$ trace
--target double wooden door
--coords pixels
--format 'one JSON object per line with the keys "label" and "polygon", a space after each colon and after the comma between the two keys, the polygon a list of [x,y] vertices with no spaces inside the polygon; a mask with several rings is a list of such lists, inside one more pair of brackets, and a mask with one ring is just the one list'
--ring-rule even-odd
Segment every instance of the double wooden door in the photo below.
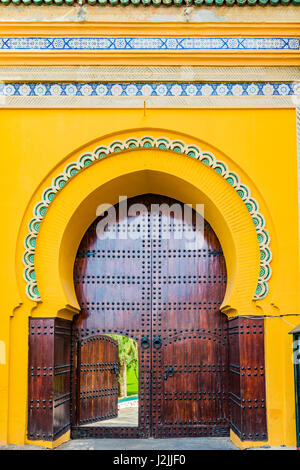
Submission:
{"label": "double wooden door", "polygon": [[[75,398],[73,405],[73,430],[76,436],[113,437],[223,436],[229,434],[228,405],[228,326],[226,317],[219,310],[225,292],[226,282],[226,268],[221,247],[215,234],[209,224],[205,221],[203,233],[197,231],[195,211],[189,221],[184,218],[183,205],[170,198],[149,194],[137,197],[121,203],[102,215],[90,226],[81,243],[77,254],[74,271],[74,279],[81,312],[75,319],[73,327],[75,354],[77,358],[77,370],[74,374],[73,387]],[[93,424],[100,416],[93,413],[93,406],[85,403],[98,399],[85,389],[87,398],[80,401],[80,353],[83,342],[107,335],[112,333],[132,337],[137,341],[139,352],[139,427],[109,428]],[[94,348],[95,354],[90,355],[90,364],[110,363],[110,375],[114,372],[114,361],[104,361],[98,349]],[[90,426],[82,428],[80,420],[84,400],[86,409],[84,416]],[[190,242],[198,236],[200,241],[196,246]],[[106,387],[110,394],[115,385]]]}

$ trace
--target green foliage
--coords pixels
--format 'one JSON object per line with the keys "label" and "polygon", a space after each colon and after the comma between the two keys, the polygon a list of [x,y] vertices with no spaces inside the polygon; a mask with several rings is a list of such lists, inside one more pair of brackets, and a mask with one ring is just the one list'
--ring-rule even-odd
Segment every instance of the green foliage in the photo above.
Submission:
{"label": "green foliage", "polygon": [[134,395],[138,395],[138,379],[137,377],[138,373],[131,368],[130,367],[127,371],[127,395],[130,396]]}
{"label": "green foliage", "polygon": [[109,336],[113,338],[118,341],[119,355],[119,360],[122,365],[125,360],[127,369],[132,369],[137,379],[138,377],[138,345],[134,339],[119,335],[109,334]]}

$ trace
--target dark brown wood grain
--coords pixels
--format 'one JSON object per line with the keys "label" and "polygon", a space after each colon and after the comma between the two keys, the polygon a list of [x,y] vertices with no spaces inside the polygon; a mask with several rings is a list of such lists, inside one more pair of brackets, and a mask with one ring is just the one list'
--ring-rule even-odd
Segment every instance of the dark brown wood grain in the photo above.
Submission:
{"label": "dark brown wood grain", "polygon": [[71,345],[72,323],[67,320],[56,318],[55,321],[54,366],[53,397],[53,426],[54,440],[70,428],[71,387]]}
{"label": "dark brown wood grain", "polygon": [[94,335],[80,341],[78,351],[78,366],[77,373],[79,401],[78,412],[78,425],[114,418],[118,413],[118,375],[119,367],[118,342],[109,336],[101,335]]}
{"label": "dark brown wood grain", "polygon": [[[228,433],[228,352],[227,319],[219,310],[226,289],[226,270],[222,251],[216,236],[207,222],[204,227],[204,239],[197,250],[189,249],[190,243],[185,239],[176,239],[176,235],[181,229],[186,234],[200,238],[202,234],[195,231],[195,212],[192,223],[188,224],[181,219],[175,218],[170,222],[168,216],[161,214],[159,224],[160,237],[152,243],[153,272],[152,285],[152,320],[153,336],[161,337],[162,345],[160,349],[153,349],[152,387],[153,402],[152,423],[154,437],[192,435],[196,436],[211,435],[223,435]],[[170,229],[170,239],[164,239],[165,229]]]}
{"label": "dark brown wood grain", "polygon": [[28,393],[28,438],[31,440],[47,440],[51,441],[56,439],[70,428],[70,412],[71,396],[70,381],[71,359],[71,322],[57,318],[30,318],[29,327],[29,370]]}
{"label": "dark brown wood grain", "polygon": [[229,395],[231,428],[243,440],[257,440],[262,441],[267,440],[265,376],[264,345],[264,320],[260,318],[251,318],[239,317],[229,321],[230,357],[230,391]]}

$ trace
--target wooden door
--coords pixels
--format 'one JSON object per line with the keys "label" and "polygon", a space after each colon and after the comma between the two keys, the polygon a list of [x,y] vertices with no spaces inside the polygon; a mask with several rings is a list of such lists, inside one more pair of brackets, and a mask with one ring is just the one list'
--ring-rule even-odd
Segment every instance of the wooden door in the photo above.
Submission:
{"label": "wooden door", "polygon": [[[95,335],[113,333],[132,337],[139,343],[139,428],[119,428],[91,427],[90,432],[77,426],[73,430],[74,438],[86,435],[97,437],[147,437],[228,435],[228,345],[227,320],[219,309],[225,292],[226,282],[226,270],[222,250],[215,234],[205,221],[204,242],[201,248],[191,249],[184,239],[178,239],[175,234],[180,230],[195,230],[195,212],[191,223],[184,222],[182,216],[175,212],[169,216],[151,210],[151,204],[164,204],[171,205],[178,202],[166,197],[154,195],[144,195],[128,200],[128,208],[135,204],[143,204],[147,210],[140,209],[139,215],[135,215],[137,205],[128,217],[120,205],[116,206],[116,225],[109,230],[114,230],[116,237],[112,239],[106,238],[99,230],[99,224],[105,217],[98,218],[87,231],[78,250],[74,272],[74,278],[77,295],[82,311],[74,322],[74,332],[75,344]],[[80,415],[82,406],[77,392],[75,407]],[[171,235],[169,239],[163,235],[170,229]],[[132,235],[126,237],[126,230]]]}
{"label": "wooden door", "polygon": [[118,412],[118,374],[119,366],[118,345],[117,341],[108,336],[102,335],[95,335],[82,340],[78,342],[77,391],[79,403],[78,412],[78,424],[81,425],[113,418],[117,416]]}
{"label": "wooden door", "polygon": [[[204,224],[204,237],[196,229],[195,211],[190,224],[179,217],[171,219],[160,212],[158,224],[159,238],[152,241],[152,328],[153,342],[152,365],[152,392],[153,400],[152,423],[152,433],[154,437],[179,436],[222,436],[228,434],[228,352],[227,319],[219,310],[225,292],[226,282],[226,271],[222,250],[214,232],[208,224]],[[199,238],[198,249],[189,249],[190,243],[185,239],[175,239],[179,231],[190,232]],[[163,239],[167,226],[170,234],[170,239]]]}
{"label": "wooden door", "polygon": [[[116,224],[109,227],[111,231],[115,230],[115,239],[106,237],[101,231],[103,226],[99,226],[106,216],[100,217],[90,226],[81,243],[77,255],[74,268],[74,279],[77,296],[81,307],[81,314],[74,319],[73,331],[74,337],[74,346],[82,340],[98,334],[118,334],[133,338],[137,341],[139,349],[139,428],[108,428],[97,426],[90,432],[85,428],[80,428],[78,418],[81,406],[78,394],[73,386],[74,399],[73,404],[73,437],[83,437],[87,436],[102,437],[146,437],[150,435],[150,425],[151,403],[150,399],[151,343],[151,250],[150,239],[148,235],[149,225],[149,216],[148,211],[138,218],[131,216],[123,215],[123,208],[121,204],[116,207]],[[138,199],[130,202],[135,203],[144,202]],[[126,229],[131,235],[126,237]],[[143,233],[143,238],[137,235]],[[113,210],[109,213],[114,215]]]}

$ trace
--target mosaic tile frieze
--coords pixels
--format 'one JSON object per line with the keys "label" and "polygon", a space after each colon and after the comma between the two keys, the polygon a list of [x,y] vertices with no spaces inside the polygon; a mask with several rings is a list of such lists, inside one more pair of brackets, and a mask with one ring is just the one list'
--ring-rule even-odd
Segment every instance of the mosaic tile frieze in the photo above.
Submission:
{"label": "mosaic tile frieze", "polygon": [[228,37],[212,37],[208,38],[204,37],[197,38],[193,37],[190,38],[174,37],[68,37],[2,37],[0,40],[0,51],[21,51],[23,52],[42,51],[48,52],[63,51],[170,51],[225,50],[234,51],[267,50],[300,51],[300,39],[296,37],[292,38],[271,38],[249,37],[244,38]]}
{"label": "mosaic tile frieze", "polygon": [[201,96],[205,97],[212,96],[291,96],[300,94],[299,83],[295,82],[249,82],[213,83],[215,82],[199,83],[195,82],[191,83],[166,82],[160,83],[154,82],[136,83],[78,82],[69,83],[51,82],[24,82],[22,83],[10,82],[0,83],[0,97],[11,96],[17,97],[36,96],[135,96]]}

